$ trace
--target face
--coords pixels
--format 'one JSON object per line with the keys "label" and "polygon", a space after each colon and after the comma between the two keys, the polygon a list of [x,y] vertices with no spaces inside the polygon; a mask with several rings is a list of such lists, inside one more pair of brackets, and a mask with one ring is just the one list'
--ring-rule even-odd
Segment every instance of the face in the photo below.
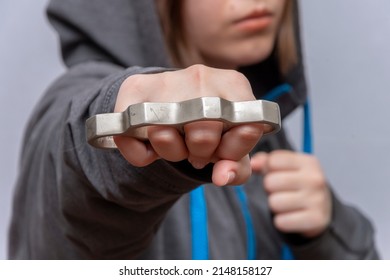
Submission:
{"label": "face", "polygon": [[256,63],[262,61],[270,55],[274,47],[275,42],[283,12],[286,0],[183,0],[183,9],[184,29],[185,39],[188,43],[188,47],[184,55],[185,64],[202,63],[214,67],[235,69],[239,67]]}

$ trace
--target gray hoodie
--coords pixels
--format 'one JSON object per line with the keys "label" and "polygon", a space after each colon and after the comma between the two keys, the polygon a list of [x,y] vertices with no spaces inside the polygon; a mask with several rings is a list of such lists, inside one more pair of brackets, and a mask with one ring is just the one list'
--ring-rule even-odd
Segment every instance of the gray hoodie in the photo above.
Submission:
{"label": "gray hoodie", "polygon": [[[253,175],[240,191],[234,187],[217,188],[209,184],[211,166],[196,171],[186,162],[172,163],[162,160],[142,168],[132,166],[115,150],[108,151],[95,149],[87,144],[84,125],[87,118],[95,114],[112,112],[121,82],[130,75],[164,71],[172,67],[168,58],[153,0],[51,0],[48,9],[49,17],[61,40],[63,58],[68,70],[48,90],[36,106],[26,130],[13,207],[13,215],[9,233],[9,258],[14,259],[191,259],[194,229],[191,218],[190,192],[202,184],[208,184],[204,187],[207,210],[207,222],[208,250],[210,259],[280,259],[283,245],[287,244],[296,259],[377,259],[371,223],[355,209],[345,205],[332,193],[333,209],[331,225],[322,235],[314,239],[307,239],[297,234],[283,234],[274,229],[260,175]],[[302,61],[285,77],[278,70],[277,58],[274,54],[263,63],[240,69],[249,79],[255,94],[259,98],[280,83],[289,83],[293,90],[277,99],[283,118],[306,101],[306,89]],[[277,134],[263,138],[254,151],[268,151],[291,148],[283,130]]]}

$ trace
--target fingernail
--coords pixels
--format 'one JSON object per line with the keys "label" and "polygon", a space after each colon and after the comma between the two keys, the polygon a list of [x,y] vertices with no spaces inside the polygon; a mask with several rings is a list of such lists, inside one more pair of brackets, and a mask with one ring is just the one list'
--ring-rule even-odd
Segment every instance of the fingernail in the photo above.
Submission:
{"label": "fingernail", "polygon": [[195,169],[201,169],[205,167],[206,165],[206,163],[198,161],[192,161],[190,162]]}
{"label": "fingernail", "polygon": [[231,171],[229,171],[228,174],[226,183],[223,185],[227,185],[233,182],[236,176],[235,172]]}

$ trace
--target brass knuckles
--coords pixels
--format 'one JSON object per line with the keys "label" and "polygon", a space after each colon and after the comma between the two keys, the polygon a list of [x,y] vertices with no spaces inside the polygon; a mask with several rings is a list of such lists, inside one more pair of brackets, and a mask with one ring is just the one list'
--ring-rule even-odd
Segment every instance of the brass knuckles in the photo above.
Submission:
{"label": "brass knuckles", "polygon": [[113,136],[118,135],[133,137],[142,140],[147,140],[147,127],[153,125],[161,125],[172,126],[176,128],[182,133],[184,133],[184,125],[191,122],[211,120],[216,121],[220,121],[224,123],[224,131],[241,124],[260,123],[265,125],[265,134],[277,132],[281,127],[281,121],[279,107],[277,103],[261,100],[237,102],[233,102],[217,97],[204,97],[175,103],[152,103],[148,102],[131,105],[121,113],[98,114],[87,119],[86,124],[87,139],[88,143],[97,148],[104,148],[108,149],[117,148],[113,140]]}

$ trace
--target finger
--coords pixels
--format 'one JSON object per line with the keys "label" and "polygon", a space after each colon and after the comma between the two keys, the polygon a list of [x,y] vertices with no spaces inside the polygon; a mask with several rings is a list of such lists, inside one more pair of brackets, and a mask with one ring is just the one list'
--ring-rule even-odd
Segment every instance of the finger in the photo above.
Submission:
{"label": "finger", "polygon": [[326,222],[322,222],[317,216],[309,211],[294,211],[296,212],[291,212],[275,215],[274,220],[275,227],[279,230],[283,232],[290,233],[304,233],[312,235],[314,232],[319,233],[326,228],[327,224]]}
{"label": "finger", "polygon": [[172,127],[162,126],[152,126],[148,128],[148,138],[155,152],[162,158],[168,161],[177,162],[186,159],[188,155],[188,152],[183,139],[178,130]]}
{"label": "finger", "polygon": [[251,174],[251,169],[250,165],[249,156],[246,156],[239,161],[221,160],[215,163],[213,169],[212,180],[214,184],[218,186],[233,185],[241,185],[247,181]]}
{"label": "finger", "polygon": [[253,172],[256,172],[264,174],[267,172],[267,164],[269,156],[267,153],[263,152],[259,152],[252,156],[252,157],[250,161],[251,167]]}
{"label": "finger", "polygon": [[302,164],[305,159],[305,155],[291,151],[285,150],[278,150],[270,153],[270,155],[268,163],[268,171],[294,170],[299,170],[302,165]]}
{"label": "finger", "polygon": [[115,136],[114,141],[124,158],[131,164],[135,166],[140,167],[146,166],[150,164],[159,158],[159,157],[149,143],[145,143],[138,140],[134,138],[129,137]]}
{"label": "finger", "polygon": [[273,213],[277,214],[282,213],[291,212],[304,209],[306,206],[306,201],[304,195],[300,192],[290,191],[286,191],[284,192],[279,192],[271,194],[268,198],[269,207]]}
{"label": "finger", "polygon": [[221,142],[216,152],[217,156],[224,159],[234,160],[238,160],[248,154],[258,142],[263,134],[264,128],[263,124],[248,124],[244,125],[240,125],[232,128],[228,131],[222,136]]}
{"label": "finger", "polygon": [[185,143],[187,147],[188,151],[188,159],[191,164],[196,168],[202,168],[211,161],[211,158],[214,154],[216,149],[220,143],[223,126],[221,122],[211,121],[198,121],[200,122],[189,123],[184,126],[185,138]]}
{"label": "finger", "polygon": [[264,188],[268,193],[272,193],[286,191],[294,191],[298,190],[302,188],[309,183],[305,182],[306,178],[302,176],[300,172],[292,171],[285,171],[275,172],[275,171],[266,174],[264,178]]}

